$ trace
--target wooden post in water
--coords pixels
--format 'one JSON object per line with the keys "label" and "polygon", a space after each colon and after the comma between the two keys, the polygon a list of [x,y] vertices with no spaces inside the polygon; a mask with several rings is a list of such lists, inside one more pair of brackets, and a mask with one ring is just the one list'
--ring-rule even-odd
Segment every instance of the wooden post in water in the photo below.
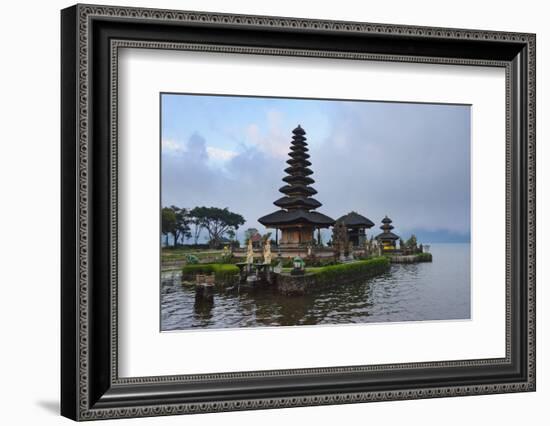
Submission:
{"label": "wooden post in water", "polygon": [[198,274],[196,277],[195,298],[195,303],[213,303],[214,299],[214,275],[202,275]]}
{"label": "wooden post in water", "polygon": [[212,285],[204,284],[206,283],[196,284],[195,299],[195,303],[213,303],[214,298],[213,287]]}

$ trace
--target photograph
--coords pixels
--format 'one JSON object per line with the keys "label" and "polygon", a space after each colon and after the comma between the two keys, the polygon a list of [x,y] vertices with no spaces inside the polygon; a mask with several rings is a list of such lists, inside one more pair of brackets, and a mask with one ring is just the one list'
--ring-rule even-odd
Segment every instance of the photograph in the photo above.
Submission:
{"label": "photograph", "polygon": [[377,100],[295,98],[185,93],[160,93],[160,156],[161,160],[159,245],[160,249],[160,331],[262,327],[335,325],[416,321],[471,320],[470,242],[471,238],[471,105]]}

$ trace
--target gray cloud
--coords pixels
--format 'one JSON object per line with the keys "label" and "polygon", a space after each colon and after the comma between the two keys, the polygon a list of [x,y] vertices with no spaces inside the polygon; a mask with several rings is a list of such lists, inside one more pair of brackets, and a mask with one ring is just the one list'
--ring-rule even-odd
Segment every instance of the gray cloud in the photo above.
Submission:
{"label": "gray cloud", "polygon": [[318,199],[325,204],[323,209],[337,216],[351,210],[357,210],[378,224],[383,216],[387,214],[393,219],[397,231],[425,230],[429,231],[440,230],[448,232],[468,235],[470,227],[470,190],[469,107],[384,103],[372,104],[344,103],[334,108],[331,134],[325,141],[311,141],[313,167],[319,192]]}
{"label": "gray cloud", "polygon": [[227,207],[232,211],[242,214],[247,222],[237,234],[242,236],[242,231],[248,227],[263,229],[257,222],[257,218],[277,209],[272,203],[278,197],[277,192],[282,174],[282,163],[275,161],[255,147],[243,147],[239,153],[225,163],[223,169],[220,165],[214,166],[208,162],[207,143],[201,135],[195,134],[185,144],[186,149],[169,155],[163,155],[162,174],[162,205],[176,205],[180,207],[208,206]]}
{"label": "gray cloud", "polygon": [[[347,102],[333,104],[329,120],[330,134],[325,140],[308,140],[316,188],[320,193],[315,197],[324,205],[318,210],[334,218],[353,210],[363,213],[378,225],[382,217],[387,214],[394,220],[396,231],[406,237],[411,232],[425,232],[432,236],[439,232],[446,235],[460,234],[468,238],[470,226],[470,124],[469,107],[386,103],[361,103]],[[278,209],[271,203],[280,196],[278,189],[282,184],[286,159],[274,154],[273,144],[268,144],[269,150],[263,150],[261,145],[241,146],[236,155],[222,163],[209,162],[208,143],[197,131],[189,140],[180,142],[184,149],[163,152],[162,177],[162,204],[189,207],[200,205],[226,207],[243,215],[247,221],[244,227],[262,228],[257,218]],[[287,134],[284,150],[289,148],[292,129],[271,128],[271,134]]]}

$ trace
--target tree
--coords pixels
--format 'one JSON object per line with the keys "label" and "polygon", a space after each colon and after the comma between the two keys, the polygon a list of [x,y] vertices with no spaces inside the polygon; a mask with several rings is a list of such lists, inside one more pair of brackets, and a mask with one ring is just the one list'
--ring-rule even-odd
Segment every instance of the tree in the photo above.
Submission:
{"label": "tree", "polygon": [[229,211],[227,207],[223,209],[215,207],[199,207],[200,211],[199,211],[203,228],[208,232],[210,244],[214,245],[220,241],[224,234],[230,230],[236,231],[245,221],[242,215]]}
{"label": "tree", "polygon": [[174,234],[174,245],[176,245],[181,238],[183,244],[186,238],[191,238],[190,226],[189,225],[191,220],[188,210],[184,208],[180,208],[176,206],[171,207],[175,213],[176,223],[173,234]]}
{"label": "tree", "polygon": [[259,231],[255,228],[249,228],[244,231],[245,243],[246,244],[251,237],[259,233]]}
{"label": "tree", "polygon": [[197,245],[200,237],[201,232],[204,227],[205,213],[205,207],[194,207],[189,213],[189,221],[194,227],[192,234],[194,240],[194,244]]}
{"label": "tree", "polygon": [[413,233],[410,238],[407,240],[406,244],[407,248],[414,249],[416,249],[417,245],[417,240],[415,235]]}
{"label": "tree", "polygon": [[226,233],[228,237],[230,240],[234,240],[236,235],[236,234],[235,230],[231,229],[229,229]]}
{"label": "tree", "polygon": [[399,246],[401,250],[404,250],[405,248],[405,243],[401,237],[399,240]]}
{"label": "tree", "polygon": [[172,208],[168,207],[163,207],[161,214],[161,231],[164,236],[165,234],[165,245],[168,246],[168,234],[174,234],[176,226],[176,213]]}

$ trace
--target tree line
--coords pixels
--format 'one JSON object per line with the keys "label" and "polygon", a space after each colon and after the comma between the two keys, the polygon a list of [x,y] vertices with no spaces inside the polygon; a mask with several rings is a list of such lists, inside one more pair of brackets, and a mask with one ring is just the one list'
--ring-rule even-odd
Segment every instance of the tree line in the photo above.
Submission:
{"label": "tree line", "polygon": [[240,214],[229,211],[228,208],[208,207],[194,207],[193,209],[181,208],[176,206],[162,207],[161,218],[161,231],[165,238],[165,246],[169,245],[169,235],[173,236],[173,247],[181,244],[185,244],[187,240],[192,240],[194,245],[197,245],[203,231],[207,232],[208,236],[208,245],[213,246],[218,245],[224,237],[234,240],[238,228],[245,223],[244,217]]}

